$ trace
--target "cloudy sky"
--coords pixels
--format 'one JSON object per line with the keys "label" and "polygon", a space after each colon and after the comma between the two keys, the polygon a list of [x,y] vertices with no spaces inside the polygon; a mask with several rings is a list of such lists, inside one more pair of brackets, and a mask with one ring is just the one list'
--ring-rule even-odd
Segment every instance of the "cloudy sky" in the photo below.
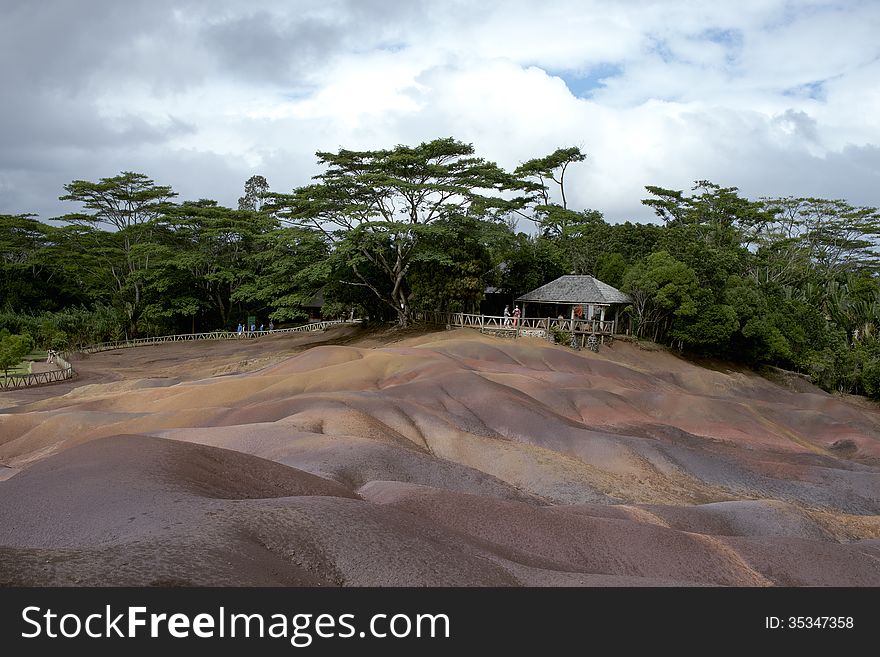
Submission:
{"label": "cloudy sky", "polygon": [[833,2],[765,0],[698,1],[480,1],[402,0],[243,1],[0,0],[0,82],[5,91],[0,111],[0,213],[36,212],[45,220],[78,208],[57,199],[67,181],[112,176],[126,169],[146,173],[158,183],[172,185],[182,199],[212,198],[234,206],[249,175],[264,174],[273,190],[288,191],[318,173],[315,150],[386,148],[450,135],[474,145],[478,154],[509,168],[562,146],[579,145],[589,158],[572,171],[568,188],[571,207],[600,209],[610,221],[650,219],[651,211],[640,204],[645,184],[687,189],[696,178],[739,187],[747,196],[815,195],[880,207],[880,3],[875,0]]}

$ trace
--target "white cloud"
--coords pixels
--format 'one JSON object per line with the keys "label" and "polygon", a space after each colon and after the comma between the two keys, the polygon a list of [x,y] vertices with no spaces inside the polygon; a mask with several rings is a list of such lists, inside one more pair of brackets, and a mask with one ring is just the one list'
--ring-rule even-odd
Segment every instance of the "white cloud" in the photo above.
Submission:
{"label": "white cloud", "polygon": [[579,145],[589,157],[569,173],[571,205],[601,209],[613,220],[650,218],[639,202],[648,183],[685,189],[698,177],[740,187],[746,195],[824,195],[879,206],[878,153],[880,149],[880,5],[874,2],[605,2],[593,1],[445,3],[341,0],[307,3],[210,3],[159,1],[148,3],[83,2],[72,12],[63,1],[17,4],[0,27],[0,81],[17,94],[0,109],[5,131],[0,138],[0,212],[38,212],[46,218],[71,209],[55,200],[69,180],[115,175],[121,168],[139,170],[178,189],[185,198],[210,197],[234,205],[246,177],[261,172],[276,189],[288,190],[316,173],[314,151],[340,148],[380,148],[450,135],[474,143],[479,154],[508,167],[561,146]]}

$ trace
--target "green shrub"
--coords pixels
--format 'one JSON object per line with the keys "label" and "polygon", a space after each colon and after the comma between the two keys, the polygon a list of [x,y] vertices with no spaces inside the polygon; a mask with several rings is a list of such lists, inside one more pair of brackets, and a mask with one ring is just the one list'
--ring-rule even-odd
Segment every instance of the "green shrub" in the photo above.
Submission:
{"label": "green shrub", "polygon": [[571,333],[562,330],[555,326],[551,326],[550,329],[555,343],[557,344],[568,345],[571,339]]}

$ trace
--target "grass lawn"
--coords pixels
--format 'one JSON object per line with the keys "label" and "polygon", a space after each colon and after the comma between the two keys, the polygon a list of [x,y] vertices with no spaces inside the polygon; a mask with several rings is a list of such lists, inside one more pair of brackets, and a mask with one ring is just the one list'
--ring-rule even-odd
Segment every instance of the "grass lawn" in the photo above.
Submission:
{"label": "grass lawn", "polygon": [[[17,366],[13,367],[8,370],[8,375],[22,375],[32,373],[32,363],[36,361],[44,361],[47,359],[48,355],[47,351],[43,351],[35,350],[26,355],[22,361]],[[3,376],[3,371],[0,369],[0,376]]]}
{"label": "grass lawn", "polygon": [[[26,360],[19,363],[16,367],[9,368],[8,373],[9,375],[22,374],[30,374],[31,372],[32,361]],[[4,375],[3,374],[2,370],[0,370],[0,376]]]}

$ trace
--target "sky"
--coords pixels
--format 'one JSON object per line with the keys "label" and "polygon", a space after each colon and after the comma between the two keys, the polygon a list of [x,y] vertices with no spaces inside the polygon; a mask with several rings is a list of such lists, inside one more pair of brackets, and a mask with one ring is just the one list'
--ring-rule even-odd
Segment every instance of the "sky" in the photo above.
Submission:
{"label": "sky", "polygon": [[273,191],[289,192],[319,173],[315,151],[382,149],[449,136],[474,145],[477,154],[508,169],[562,147],[579,146],[588,158],[568,170],[566,190],[571,209],[599,209],[610,222],[652,220],[652,211],[641,204],[647,184],[689,190],[696,179],[739,188],[744,196],[814,196],[845,199],[856,205],[880,206],[880,7],[876,0],[834,2],[755,0],[710,1],[574,0],[515,1],[365,0],[278,1],[94,0],[0,0],[0,83],[5,91],[0,107],[0,214],[36,213],[44,221],[80,209],[75,203],[58,201],[67,183],[137,171],[178,192],[180,201],[210,198],[234,208],[250,175],[265,175]]}

